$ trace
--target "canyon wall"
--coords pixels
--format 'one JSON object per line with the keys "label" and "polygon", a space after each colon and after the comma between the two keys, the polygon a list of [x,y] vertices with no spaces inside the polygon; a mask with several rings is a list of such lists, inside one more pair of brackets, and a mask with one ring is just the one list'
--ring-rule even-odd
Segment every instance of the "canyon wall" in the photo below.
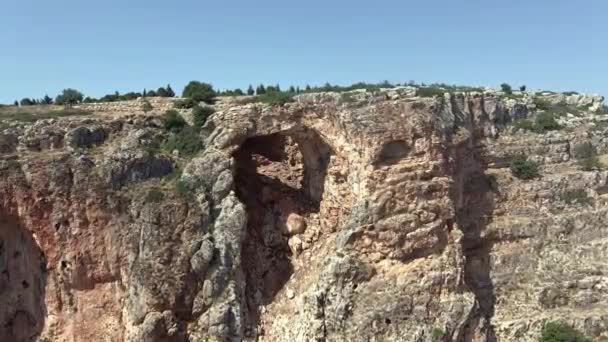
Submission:
{"label": "canyon wall", "polygon": [[[203,150],[192,157],[157,148],[174,133],[165,130],[158,115],[133,115],[77,117],[17,124],[0,131],[0,300],[0,340],[15,341],[312,341],[536,341],[545,321],[565,321],[595,339],[608,338],[608,282],[606,218],[607,170],[580,170],[575,148],[588,143],[602,156],[608,152],[608,133],[600,109],[602,98],[581,96],[573,105],[585,107],[578,116],[559,118],[566,129],[547,132],[527,132],[512,125],[515,120],[536,116],[538,110],[532,98],[506,99],[492,93],[451,94],[423,99],[408,87],[374,92],[304,94],[284,106],[220,104],[200,132]],[[530,180],[515,178],[509,170],[509,160],[519,153],[540,164],[540,176]],[[583,191],[585,200],[568,200],[563,194]]]}

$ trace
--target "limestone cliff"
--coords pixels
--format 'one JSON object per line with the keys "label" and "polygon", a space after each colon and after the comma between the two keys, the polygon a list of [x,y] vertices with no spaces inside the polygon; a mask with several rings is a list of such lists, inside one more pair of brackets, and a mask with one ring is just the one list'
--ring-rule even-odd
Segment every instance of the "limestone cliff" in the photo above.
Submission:
{"label": "limestone cliff", "polygon": [[[608,132],[601,114],[602,98],[579,95],[544,95],[509,98],[493,92],[453,94],[431,98],[418,97],[415,89],[404,87],[377,92],[323,93],[296,96],[296,102],[275,106],[221,102],[200,133],[203,150],[192,158],[158,149],[158,144],[172,134],[163,128],[158,115],[98,115],[38,121],[32,124],[6,123],[0,134],[0,341],[527,341],[535,341],[545,321],[564,320],[598,341],[608,338],[608,237],[607,170],[580,170],[576,146],[591,146],[601,156],[608,153]],[[562,130],[534,133],[515,128],[514,121],[537,115],[548,102],[579,108],[558,117]],[[530,180],[517,179],[509,170],[509,159],[521,153],[540,164],[540,176]]]}

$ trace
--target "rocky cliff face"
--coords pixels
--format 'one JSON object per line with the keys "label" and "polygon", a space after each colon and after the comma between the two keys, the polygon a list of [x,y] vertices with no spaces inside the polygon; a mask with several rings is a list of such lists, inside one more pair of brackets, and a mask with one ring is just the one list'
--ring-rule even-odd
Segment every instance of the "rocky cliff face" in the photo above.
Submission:
{"label": "rocky cliff face", "polygon": [[[589,144],[601,154],[608,153],[608,134],[596,112],[603,99],[581,96],[579,100],[552,100],[586,107],[578,114],[560,118],[571,129],[534,134],[513,128],[512,121],[532,116],[538,111],[532,99],[504,99],[492,93],[451,95],[437,98],[420,98],[408,87],[377,92],[327,93],[297,96],[297,101],[281,107],[221,104],[200,133],[205,148],[191,159],[155,148],[168,135],[157,116],[69,118],[12,126],[0,132],[0,301],[0,341],[209,341],[243,340],[280,341],[535,341],[546,320],[563,320],[598,340],[608,337],[608,283],[607,171],[582,171],[576,161],[577,146]],[[519,152],[540,163],[541,177],[526,181],[513,177],[508,168],[508,159]],[[577,201],[563,195],[577,193]]]}

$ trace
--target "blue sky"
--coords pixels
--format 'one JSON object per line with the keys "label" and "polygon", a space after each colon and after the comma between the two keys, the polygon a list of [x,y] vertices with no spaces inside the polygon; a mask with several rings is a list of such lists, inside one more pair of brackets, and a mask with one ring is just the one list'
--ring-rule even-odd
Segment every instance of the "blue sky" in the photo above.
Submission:
{"label": "blue sky", "polygon": [[190,79],[208,81],[221,88],[246,87],[250,83],[265,83],[287,85],[321,84],[327,81],[336,84],[348,84],[358,81],[417,81],[496,86],[504,82],[536,89],[575,90],[608,95],[608,0],[573,1],[559,0],[513,0],[357,1],[287,1],[103,0],[3,0],[0,6],[0,104],[27,97],[41,97],[46,93],[53,96],[66,87],[76,88],[92,96],[154,88],[170,83],[179,92]]}

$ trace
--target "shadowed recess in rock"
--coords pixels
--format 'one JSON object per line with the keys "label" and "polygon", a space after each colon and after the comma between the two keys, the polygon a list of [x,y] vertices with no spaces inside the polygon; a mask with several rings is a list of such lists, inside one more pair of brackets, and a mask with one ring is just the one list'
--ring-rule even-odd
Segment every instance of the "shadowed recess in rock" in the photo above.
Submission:
{"label": "shadowed recess in rock", "polygon": [[411,150],[411,148],[405,141],[401,140],[397,140],[388,143],[383,146],[377,158],[374,162],[375,166],[391,165],[395,164],[400,160],[408,156]]}
{"label": "shadowed recess in rock", "polygon": [[34,341],[41,332],[44,326],[46,311],[44,298],[46,283],[46,262],[45,257],[31,233],[20,225],[19,220],[0,209],[0,341],[10,341],[17,342]]}
{"label": "shadowed recess in rock", "polygon": [[461,242],[465,260],[464,271],[464,285],[475,294],[476,302],[467,319],[465,328],[460,335],[456,337],[455,341],[473,341],[482,339],[489,342],[496,341],[492,320],[495,302],[494,285],[491,278],[491,265],[490,254],[492,250],[491,242],[482,241],[482,232],[491,220],[494,207],[494,197],[496,189],[496,185],[492,178],[485,173],[487,166],[484,149],[474,136],[466,140],[456,144],[453,159],[454,163],[452,171],[454,179],[450,193],[454,206],[456,217],[456,222],[463,235]]}
{"label": "shadowed recess in rock", "polygon": [[246,286],[248,326],[253,329],[258,322],[260,306],[269,304],[290,278],[294,269],[291,260],[292,256],[288,243],[288,236],[306,230],[306,218],[308,214],[319,211],[330,150],[316,134],[309,134],[293,137],[281,134],[273,134],[248,139],[234,155],[236,163],[236,188],[239,199],[246,205],[248,213],[248,227],[242,250],[242,263],[247,282]]}

